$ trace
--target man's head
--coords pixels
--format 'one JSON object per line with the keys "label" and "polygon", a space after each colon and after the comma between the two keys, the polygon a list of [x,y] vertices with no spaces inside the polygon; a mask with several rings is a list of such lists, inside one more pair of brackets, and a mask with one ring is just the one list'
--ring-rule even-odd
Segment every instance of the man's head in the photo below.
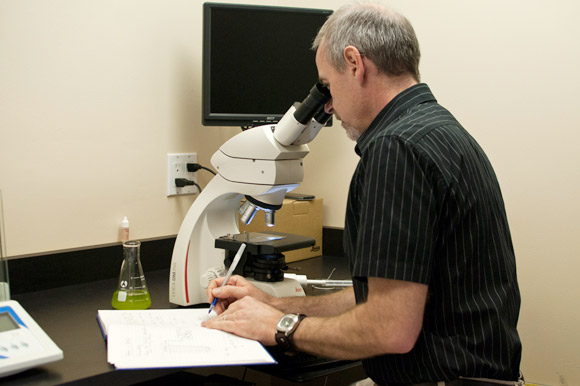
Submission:
{"label": "man's head", "polygon": [[377,4],[361,3],[344,6],[332,14],[320,30],[313,44],[313,49],[317,51],[316,60],[320,81],[328,86],[333,99],[327,106],[327,111],[335,113],[346,129],[349,137],[356,140],[388,101],[401,91],[419,81],[419,61],[420,55],[418,43],[413,29],[406,18]]}
{"label": "man's head", "polygon": [[416,81],[420,81],[419,65],[420,57],[419,44],[412,26],[404,16],[375,3],[354,3],[342,7],[333,13],[321,28],[313,43],[312,49],[316,51],[324,40],[323,48],[328,59],[338,72],[342,72],[345,68],[344,49],[348,46],[355,46],[360,53],[370,59],[380,71],[388,75],[397,76],[407,73],[413,76]]}

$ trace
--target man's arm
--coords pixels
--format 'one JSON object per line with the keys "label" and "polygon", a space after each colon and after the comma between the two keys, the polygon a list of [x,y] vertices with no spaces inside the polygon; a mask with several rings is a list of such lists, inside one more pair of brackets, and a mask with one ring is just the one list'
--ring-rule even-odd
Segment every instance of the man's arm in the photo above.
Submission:
{"label": "man's arm", "polygon": [[[428,286],[416,283],[376,278],[369,278],[369,294],[366,302],[333,316],[311,316],[304,319],[294,335],[294,342],[298,349],[322,356],[345,359],[359,359],[389,353],[405,353],[413,348],[422,325],[423,316]],[[275,345],[275,334],[277,321],[286,312],[305,312],[305,308],[281,311],[250,296],[246,296],[231,304],[221,315],[202,324],[207,327],[220,329],[245,337],[261,341],[264,345]],[[342,291],[334,296],[344,300],[349,298],[348,292]],[[323,297],[331,299],[333,295]]]}
{"label": "man's arm", "polygon": [[413,348],[421,329],[428,287],[422,284],[394,280],[375,278],[368,278],[369,293],[367,301],[335,317],[309,317],[303,320],[294,335],[294,343],[299,350],[308,352],[322,356],[344,359],[360,359],[388,353],[406,353]]}
{"label": "man's arm", "polygon": [[327,295],[315,296],[302,296],[278,298],[267,294],[257,288],[251,283],[241,276],[233,275],[226,286],[220,287],[223,278],[219,278],[211,282],[207,290],[208,300],[211,304],[215,296],[219,298],[218,302],[215,309],[218,314],[222,313],[234,302],[248,296],[252,297],[285,313],[301,313],[314,316],[329,316],[339,314],[355,306],[355,300],[354,293],[352,288],[348,288],[338,292]]}
{"label": "man's arm", "polygon": [[352,287],[331,294],[315,296],[274,298],[271,302],[270,305],[284,313],[298,313],[305,314],[309,316],[334,316],[353,308],[356,304],[355,299],[354,292]]}

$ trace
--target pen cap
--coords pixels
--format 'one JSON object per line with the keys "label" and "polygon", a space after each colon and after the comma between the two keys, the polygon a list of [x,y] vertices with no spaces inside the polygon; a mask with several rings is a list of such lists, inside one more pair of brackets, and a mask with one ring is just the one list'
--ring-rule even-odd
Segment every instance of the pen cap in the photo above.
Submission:
{"label": "pen cap", "polygon": [[206,273],[200,277],[200,284],[202,288],[206,289],[208,288],[211,281],[226,274],[226,270],[224,266],[220,266],[222,267],[215,267],[208,269]]}

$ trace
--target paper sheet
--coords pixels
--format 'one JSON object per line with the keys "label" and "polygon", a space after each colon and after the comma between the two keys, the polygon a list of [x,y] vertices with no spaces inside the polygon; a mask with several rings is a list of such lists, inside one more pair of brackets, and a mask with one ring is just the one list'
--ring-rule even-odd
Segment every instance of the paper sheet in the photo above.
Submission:
{"label": "paper sheet", "polygon": [[107,337],[108,362],[120,369],[129,369],[175,367],[217,366],[225,365],[272,364],[277,363],[259,342],[243,338],[221,331],[201,327],[201,321],[208,318],[208,309],[189,309],[185,310],[173,309],[171,310],[145,310],[133,311],[99,310],[98,317],[102,328]]}

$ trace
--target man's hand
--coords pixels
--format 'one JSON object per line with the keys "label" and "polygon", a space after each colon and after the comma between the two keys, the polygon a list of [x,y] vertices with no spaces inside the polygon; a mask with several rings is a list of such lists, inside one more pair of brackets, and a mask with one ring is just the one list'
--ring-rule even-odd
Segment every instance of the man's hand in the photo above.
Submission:
{"label": "man's hand", "polygon": [[222,313],[229,308],[231,304],[247,296],[253,297],[261,302],[271,305],[273,297],[260,290],[241,276],[233,275],[230,278],[226,286],[220,287],[225,278],[223,277],[213,280],[208,287],[206,292],[210,304],[216,297],[219,299],[214,309],[218,315]]}
{"label": "man's hand", "polygon": [[[229,303],[229,307],[224,311],[218,311],[219,315],[207,321],[202,322],[201,326],[221,330],[235,334],[239,336],[259,341],[263,344],[269,346],[276,344],[275,337],[277,323],[283,315],[283,313],[268,305],[261,302],[250,296],[246,296],[236,301]],[[233,287],[237,290],[241,289],[238,287]],[[247,283],[244,279],[238,276],[237,278],[244,280]],[[229,285],[222,289],[230,287]],[[244,292],[242,291],[233,291],[236,292]]]}

